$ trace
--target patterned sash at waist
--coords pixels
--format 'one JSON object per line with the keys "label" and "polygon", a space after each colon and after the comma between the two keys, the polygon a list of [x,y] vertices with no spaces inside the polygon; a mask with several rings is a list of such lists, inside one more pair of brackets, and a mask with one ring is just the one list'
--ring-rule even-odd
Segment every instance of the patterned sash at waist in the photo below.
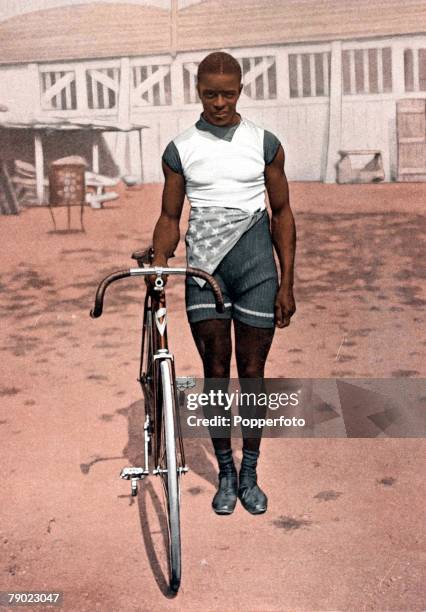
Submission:
{"label": "patterned sash at waist", "polygon": [[[252,214],[236,208],[212,207],[192,207],[190,215],[188,230],[185,237],[187,248],[187,266],[200,268],[211,274],[215,271],[225,256],[235,245],[243,234],[259,221],[266,212],[265,208],[259,210]],[[201,288],[206,281],[194,278]]]}

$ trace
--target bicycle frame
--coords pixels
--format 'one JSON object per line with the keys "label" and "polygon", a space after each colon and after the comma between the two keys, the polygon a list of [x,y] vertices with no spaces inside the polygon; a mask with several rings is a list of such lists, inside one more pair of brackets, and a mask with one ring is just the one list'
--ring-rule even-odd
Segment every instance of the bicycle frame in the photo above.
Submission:
{"label": "bicycle frame", "polygon": [[[145,401],[145,409],[146,413],[145,428],[148,434],[145,443],[147,447],[153,432],[153,458],[155,468],[153,472],[158,474],[161,444],[162,422],[162,404],[161,399],[158,395],[161,361],[169,360],[171,364],[173,388],[176,410],[179,406],[176,384],[176,375],[173,355],[169,352],[167,330],[167,313],[165,290],[156,292],[147,290],[144,306],[139,375],[139,379],[145,399],[149,393],[149,385],[153,388],[153,401]],[[175,414],[175,419],[180,459],[179,471],[186,471],[184,448],[180,428],[179,414]],[[147,343],[149,343],[147,363],[144,363],[145,352]],[[146,461],[145,470],[148,471],[148,462]],[[145,453],[146,460],[148,456],[146,448]],[[148,380],[151,374],[152,380]],[[151,414],[152,405],[154,409]]]}

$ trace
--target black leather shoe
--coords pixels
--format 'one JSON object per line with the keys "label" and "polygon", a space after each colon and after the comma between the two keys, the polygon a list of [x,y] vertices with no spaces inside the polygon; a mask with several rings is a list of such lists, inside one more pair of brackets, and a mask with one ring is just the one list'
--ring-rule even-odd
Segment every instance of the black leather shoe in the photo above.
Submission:
{"label": "black leather shoe", "polygon": [[220,474],[219,472],[219,486],[212,502],[212,507],[217,514],[222,515],[231,514],[234,510],[237,500],[238,485],[237,482],[237,474],[236,473]]}
{"label": "black leather shoe", "polygon": [[245,510],[252,514],[261,514],[267,511],[267,497],[263,491],[259,487],[254,479],[240,482],[238,492],[238,496]]}

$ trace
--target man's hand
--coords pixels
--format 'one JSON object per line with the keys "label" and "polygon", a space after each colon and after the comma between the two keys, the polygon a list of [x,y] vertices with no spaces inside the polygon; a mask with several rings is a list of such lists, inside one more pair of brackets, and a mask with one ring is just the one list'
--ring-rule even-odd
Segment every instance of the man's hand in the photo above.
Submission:
{"label": "man's hand", "polygon": [[[153,274],[152,275],[146,276],[144,278],[146,286],[148,287],[150,291],[153,291],[155,287],[155,280],[157,279],[157,275]],[[163,268],[168,266],[167,258],[154,258],[154,260],[149,267],[161,267]],[[162,278],[164,282],[164,287],[167,282],[167,275],[162,275],[161,279]]]}
{"label": "man's hand", "polygon": [[290,320],[296,310],[295,300],[292,287],[288,287],[281,286],[278,291],[275,302],[275,323],[278,328],[284,328],[290,324]]}

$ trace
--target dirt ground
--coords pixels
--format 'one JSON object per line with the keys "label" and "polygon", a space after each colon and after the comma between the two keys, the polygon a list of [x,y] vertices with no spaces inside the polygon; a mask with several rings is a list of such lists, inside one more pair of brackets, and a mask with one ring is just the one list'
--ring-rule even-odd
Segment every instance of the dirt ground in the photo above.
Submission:
{"label": "dirt ground", "polygon": [[[189,473],[184,477],[182,494],[183,578],[181,591],[175,599],[167,595],[161,484],[151,477],[135,502],[129,495],[129,484],[118,478],[121,467],[139,462],[141,450],[140,422],[142,409],[137,379],[139,331],[143,286],[135,278],[111,289],[103,318],[93,321],[88,316],[97,282],[111,271],[128,267],[130,251],[147,245],[159,210],[160,185],[122,189],[120,199],[101,210],[85,210],[86,234],[53,232],[48,209],[29,209],[17,217],[1,217],[1,312],[2,322],[0,412],[2,483],[0,498],[0,590],[63,590],[65,611],[159,611],[174,610],[243,611],[418,611],[426,609],[425,484],[425,445],[423,439],[265,439],[262,443],[259,481],[269,496],[268,513],[252,517],[239,505],[231,517],[216,517],[210,506],[217,476],[209,440],[186,440]],[[423,235],[426,185],[343,186],[293,183],[290,190],[298,231],[296,288],[297,312],[290,327],[276,333],[267,368],[268,377],[419,377],[425,376]],[[179,375],[201,376],[201,368],[186,321],[181,280],[172,280],[168,292],[170,346],[175,355]],[[172,265],[184,264],[183,242]],[[59,228],[65,227],[64,210],[56,211]]]}

